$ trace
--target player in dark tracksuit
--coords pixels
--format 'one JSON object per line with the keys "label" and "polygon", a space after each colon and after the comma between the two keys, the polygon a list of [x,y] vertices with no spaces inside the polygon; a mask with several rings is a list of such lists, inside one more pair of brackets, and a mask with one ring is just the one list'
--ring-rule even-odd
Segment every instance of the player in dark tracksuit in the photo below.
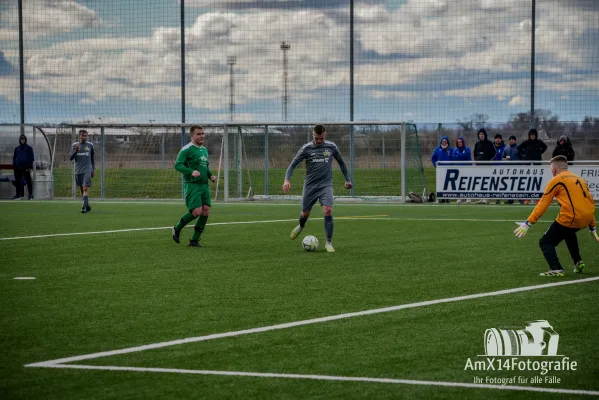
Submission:
{"label": "player in dark tracksuit", "polygon": [[13,156],[13,169],[15,178],[16,194],[13,199],[24,199],[24,190],[23,179],[25,179],[27,185],[29,196],[29,200],[33,199],[33,188],[31,173],[30,171],[33,170],[34,156],[33,148],[27,144],[27,139],[25,135],[21,135],[19,138],[19,145],[15,148]]}
{"label": "player in dark tracksuit", "polygon": [[302,196],[302,209],[299,219],[299,225],[292,231],[290,236],[292,240],[296,238],[302,230],[310,214],[313,205],[319,200],[324,209],[326,242],[325,248],[329,252],[335,252],[331,242],[333,233],[333,219],[332,215],[333,197],[332,166],[333,157],[338,163],[345,179],[344,188],[351,189],[352,183],[346,165],[335,143],[325,140],[326,131],[323,125],[316,125],[313,130],[313,141],[302,146],[287,169],[283,187],[284,192],[288,192],[291,186],[290,181],[293,171],[301,161],[306,161],[306,172]]}

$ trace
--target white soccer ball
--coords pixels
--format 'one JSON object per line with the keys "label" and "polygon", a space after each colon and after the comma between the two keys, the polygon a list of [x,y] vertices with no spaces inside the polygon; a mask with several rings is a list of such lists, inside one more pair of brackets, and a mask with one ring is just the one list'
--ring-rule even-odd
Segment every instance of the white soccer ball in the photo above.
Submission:
{"label": "white soccer ball", "polygon": [[302,247],[307,251],[312,252],[317,250],[319,242],[317,238],[312,235],[310,235],[305,237],[302,241]]}

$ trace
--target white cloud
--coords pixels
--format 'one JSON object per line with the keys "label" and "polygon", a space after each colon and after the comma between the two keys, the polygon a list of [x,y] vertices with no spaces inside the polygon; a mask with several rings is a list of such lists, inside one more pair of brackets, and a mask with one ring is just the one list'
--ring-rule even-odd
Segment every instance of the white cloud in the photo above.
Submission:
{"label": "white cloud", "polygon": [[[392,12],[383,4],[355,3],[357,56],[365,53],[381,56],[377,59],[357,58],[355,68],[355,85],[375,86],[366,92],[375,99],[398,99],[418,97],[438,98],[449,96],[472,100],[490,96],[511,105],[521,105],[530,82],[518,77],[527,76],[530,66],[530,3],[521,1],[479,0],[410,0]],[[349,83],[349,31],[347,9],[324,10],[317,8],[284,7],[285,0],[273,2],[282,3],[279,8],[246,7],[256,2],[243,0],[221,0],[218,11],[201,14],[186,30],[186,62],[187,102],[194,107],[219,110],[228,108],[229,68],[226,57],[233,54],[238,58],[234,70],[236,104],[280,99],[283,79],[281,41],[289,41],[289,83],[292,103],[309,100],[322,93],[334,94],[340,87],[346,89]],[[105,99],[134,100],[179,100],[180,36],[179,28],[155,26],[151,35],[140,37],[109,37],[61,41],[48,46],[26,51],[27,92],[82,95],[82,104],[94,104]],[[596,72],[593,79],[572,72],[577,68],[597,71],[597,65],[581,38],[596,26],[599,16],[598,9],[585,10],[554,0],[537,4],[537,71],[544,73],[536,81],[539,90],[559,91],[567,95],[574,90],[596,90],[599,86]],[[38,37],[102,24],[96,12],[72,0],[39,0],[27,10],[28,37]],[[0,95],[15,101],[14,81],[5,77],[0,82]],[[13,26],[0,28],[0,44],[15,39]],[[215,9],[213,0],[187,0],[186,5]],[[240,5],[247,6],[239,13],[229,11]],[[12,48],[4,54],[14,59],[15,54]]]}
{"label": "white cloud", "polygon": [[[25,38],[29,40],[51,35],[68,32],[81,28],[87,28],[100,26],[101,22],[95,11],[81,4],[74,0],[37,0],[33,1],[23,1],[23,33]],[[9,3],[5,12],[0,15],[0,25],[5,26],[0,32],[0,40],[8,40],[12,38],[18,39],[18,24],[17,1]]]}
{"label": "white cloud", "polygon": [[508,104],[511,106],[518,106],[526,104],[527,102],[524,97],[523,97],[519,95],[514,97],[513,97]]}

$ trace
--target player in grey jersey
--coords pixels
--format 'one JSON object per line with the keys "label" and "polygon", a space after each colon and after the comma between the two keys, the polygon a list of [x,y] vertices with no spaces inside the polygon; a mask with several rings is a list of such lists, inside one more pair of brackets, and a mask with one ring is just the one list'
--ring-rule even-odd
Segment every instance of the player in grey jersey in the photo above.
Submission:
{"label": "player in grey jersey", "polygon": [[302,209],[299,219],[299,225],[290,233],[290,237],[293,241],[303,229],[314,205],[318,199],[324,211],[324,221],[326,240],[325,248],[329,252],[335,252],[331,242],[333,234],[333,219],[332,215],[333,197],[332,166],[333,157],[338,162],[345,179],[344,187],[349,190],[352,186],[346,165],[335,143],[326,140],[326,131],[323,125],[316,125],[312,131],[313,141],[302,146],[287,169],[283,187],[283,192],[288,192],[291,186],[290,181],[293,171],[301,161],[306,161],[306,172],[302,196]]}
{"label": "player in grey jersey", "polygon": [[75,172],[76,184],[79,188],[82,196],[83,204],[81,209],[81,213],[86,213],[91,211],[88,199],[88,190],[91,185],[91,178],[94,177],[95,166],[94,157],[95,155],[93,143],[87,141],[88,133],[86,130],[79,130],[79,140],[80,141],[73,143],[69,156],[69,160],[75,161]]}

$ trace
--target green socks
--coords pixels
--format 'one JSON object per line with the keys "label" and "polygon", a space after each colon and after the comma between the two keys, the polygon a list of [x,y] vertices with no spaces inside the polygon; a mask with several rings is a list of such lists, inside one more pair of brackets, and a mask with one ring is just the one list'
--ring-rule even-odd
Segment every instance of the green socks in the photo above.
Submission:
{"label": "green socks", "polygon": [[198,241],[200,239],[201,235],[203,232],[207,222],[208,218],[208,216],[204,216],[200,215],[197,222],[196,223],[194,228],[194,232],[192,236],[192,240],[194,241]]}
{"label": "green socks", "polygon": [[190,212],[186,212],[188,213],[184,214],[180,221],[175,225],[175,229],[178,231],[181,231],[187,224],[195,219],[191,213]]}

